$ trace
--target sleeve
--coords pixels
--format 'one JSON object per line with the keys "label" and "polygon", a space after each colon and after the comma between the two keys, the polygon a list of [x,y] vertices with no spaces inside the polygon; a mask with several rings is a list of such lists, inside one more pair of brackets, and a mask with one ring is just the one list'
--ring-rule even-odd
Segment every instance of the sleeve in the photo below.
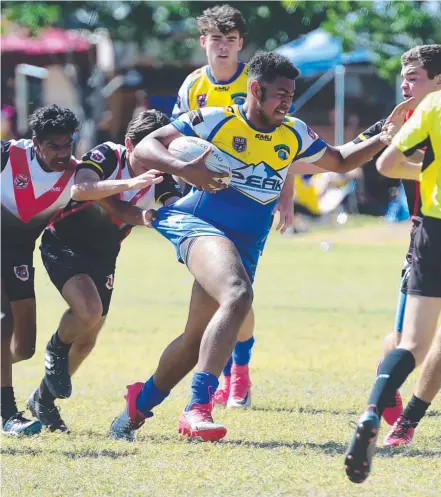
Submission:
{"label": "sleeve", "polygon": [[374,124],[358,135],[352,142],[355,144],[359,143],[379,134],[381,131],[385,122],[385,119],[378,121]]}
{"label": "sleeve", "polygon": [[221,127],[223,123],[233,117],[233,115],[230,116],[226,115],[224,108],[208,107],[207,108],[199,109],[191,111],[180,116],[171,123],[180,133],[186,136],[195,136],[209,141],[213,131],[217,130]]}
{"label": "sleeve", "polygon": [[189,104],[189,98],[188,77],[181,86],[179,90],[176,102],[173,108],[172,114],[172,118],[177,118],[182,114],[186,112],[190,111]]}
{"label": "sleeve", "polygon": [[395,136],[392,141],[393,145],[404,154],[412,152],[417,148],[421,148],[429,135],[429,119],[431,99],[430,100],[427,96],[420,104],[410,118]]}
{"label": "sleeve", "polygon": [[9,159],[9,155],[10,151],[11,141],[1,140],[1,171],[3,171],[6,166]]}
{"label": "sleeve", "polygon": [[155,201],[164,205],[167,200],[173,197],[181,197],[180,187],[170,174],[163,174],[163,181],[155,186]]}
{"label": "sleeve", "polygon": [[85,154],[82,158],[77,170],[84,169],[88,169],[92,170],[98,174],[100,180],[108,179],[118,170],[118,161],[115,153],[107,144],[101,144]]}
{"label": "sleeve", "polygon": [[294,161],[300,161],[310,163],[318,161],[324,154],[327,148],[327,143],[323,140],[304,122],[298,119],[294,118],[294,131],[299,141],[299,146],[297,154],[294,159]]}

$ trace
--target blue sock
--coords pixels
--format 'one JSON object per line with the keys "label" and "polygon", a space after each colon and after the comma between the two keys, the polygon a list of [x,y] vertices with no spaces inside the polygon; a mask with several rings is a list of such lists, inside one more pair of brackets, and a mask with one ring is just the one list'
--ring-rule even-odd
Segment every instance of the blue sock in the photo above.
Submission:
{"label": "blue sock", "polygon": [[137,410],[143,413],[147,418],[152,416],[151,410],[156,406],[162,403],[169,394],[171,392],[163,392],[158,389],[153,380],[153,375],[144,385],[144,386],[136,401],[136,406]]}
{"label": "blue sock", "polygon": [[208,404],[216,390],[218,388],[219,382],[217,377],[209,373],[205,372],[197,372],[193,374],[191,387],[192,391],[192,396],[190,401],[186,408],[187,412],[193,404]]}
{"label": "blue sock", "polygon": [[228,361],[226,365],[223,370],[223,376],[231,376],[231,370],[233,361],[233,357],[231,356]]}
{"label": "blue sock", "polygon": [[255,341],[254,337],[251,337],[250,339],[244,342],[237,342],[234,349],[233,354],[233,360],[234,364],[236,364],[240,366],[244,366],[249,364],[251,357],[251,352]]}

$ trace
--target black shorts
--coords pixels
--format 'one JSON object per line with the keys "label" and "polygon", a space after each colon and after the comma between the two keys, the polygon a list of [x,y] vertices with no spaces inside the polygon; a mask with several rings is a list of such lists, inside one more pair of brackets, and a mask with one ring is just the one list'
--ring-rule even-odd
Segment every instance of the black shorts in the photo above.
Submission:
{"label": "black shorts", "polygon": [[441,298],[441,219],[429,217],[424,217],[421,223],[415,230],[415,245],[412,258],[412,263],[408,286],[408,294],[430,297],[436,297]]}
{"label": "black shorts", "polygon": [[85,274],[89,276],[95,284],[102,302],[103,310],[103,317],[107,314],[109,309],[114,285],[114,281],[116,258],[108,259],[87,256],[74,253],[71,249],[63,244],[61,240],[54,236],[50,231],[46,230],[43,235],[40,248],[42,256],[43,263],[52,282],[61,294],[65,283],[74,276],[78,274]]}
{"label": "black shorts", "polygon": [[401,292],[407,294],[410,271],[412,264],[412,259],[415,246],[415,239],[416,231],[421,222],[421,219],[415,220],[413,222],[412,228],[410,232],[410,242],[403,264],[401,274]]}
{"label": "black shorts", "polygon": [[35,298],[34,279],[35,270],[33,266],[33,254],[35,246],[35,241],[30,241],[17,245],[9,245],[3,238],[1,249],[1,275],[5,291],[10,302]]}

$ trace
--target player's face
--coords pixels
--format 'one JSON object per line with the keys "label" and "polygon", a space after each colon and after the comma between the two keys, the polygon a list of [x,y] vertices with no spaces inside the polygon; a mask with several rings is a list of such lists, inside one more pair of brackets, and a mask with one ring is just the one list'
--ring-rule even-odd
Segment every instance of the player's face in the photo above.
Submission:
{"label": "player's face", "polygon": [[292,104],[295,92],[295,81],[284,77],[278,76],[274,82],[259,84],[259,88],[257,88],[258,108],[259,117],[265,125],[270,127],[279,126],[288,114]]}
{"label": "player's face", "polygon": [[205,49],[210,66],[224,67],[228,67],[238,62],[238,53],[242,48],[243,42],[243,38],[240,37],[239,31],[234,30],[226,34],[221,33],[218,29],[214,29],[207,34],[200,37],[201,45]]}
{"label": "player's face", "polygon": [[425,97],[429,93],[440,89],[438,84],[439,77],[435,77],[434,79],[429,79],[427,72],[422,66],[420,62],[416,61],[410,63],[402,68],[402,73],[403,81],[401,85],[402,93],[403,97],[406,99],[413,97],[417,100],[414,104],[418,105]]}
{"label": "player's face", "polygon": [[72,152],[73,139],[72,135],[61,134],[63,135],[52,134],[47,138],[41,141],[34,137],[33,142],[40,160],[50,169],[54,171],[64,171],[69,165]]}

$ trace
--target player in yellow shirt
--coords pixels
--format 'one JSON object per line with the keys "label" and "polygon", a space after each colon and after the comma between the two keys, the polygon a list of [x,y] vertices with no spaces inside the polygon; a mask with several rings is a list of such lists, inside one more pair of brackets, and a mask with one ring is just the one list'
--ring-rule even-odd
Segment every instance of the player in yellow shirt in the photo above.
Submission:
{"label": "player in yellow shirt", "polygon": [[[358,483],[363,482],[369,474],[382,414],[387,402],[404,382],[409,374],[429,356],[428,360],[433,366],[430,376],[431,380],[431,392],[427,392],[431,402],[441,387],[441,327],[436,334],[438,318],[441,312],[441,90],[428,95],[419,105],[412,116],[393,139],[392,143],[378,160],[378,169],[384,174],[420,181],[423,219],[416,229],[414,250],[408,285],[408,297],[401,341],[399,347],[388,354],[380,366],[376,380],[368,402],[368,408],[358,421],[355,433],[345,457],[346,472],[351,481]],[[406,156],[426,146],[422,167],[406,160]],[[424,410],[429,404],[419,398],[420,402],[416,408]]]}
{"label": "player in yellow shirt", "polygon": [[[244,104],[247,94],[248,65],[238,60],[238,55],[242,48],[247,28],[245,19],[240,11],[228,5],[222,5],[207,9],[197,20],[201,45],[206,51],[208,64],[194,71],[186,78],[179,91],[176,103],[173,110],[173,117],[176,118],[186,112],[207,107],[224,107],[235,104],[239,105]],[[214,404],[237,408],[245,408],[251,406],[251,384],[249,372],[249,365],[254,339],[254,312],[252,309],[243,325],[234,351],[223,371],[224,387],[216,392]],[[293,222],[293,184],[287,181],[277,206],[280,219],[277,229],[283,233]],[[177,179],[182,188],[182,180]],[[184,189],[186,193],[192,188]]]}

